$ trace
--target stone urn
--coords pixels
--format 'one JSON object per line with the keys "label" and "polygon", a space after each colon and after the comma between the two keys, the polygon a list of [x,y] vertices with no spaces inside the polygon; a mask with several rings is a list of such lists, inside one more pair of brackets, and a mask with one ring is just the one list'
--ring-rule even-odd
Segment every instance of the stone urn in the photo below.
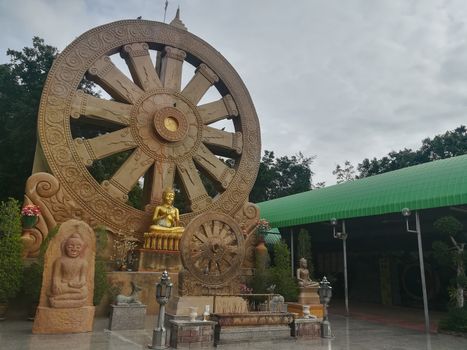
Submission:
{"label": "stone urn", "polygon": [[197,307],[189,307],[190,312],[189,314],[190,320],[191,322],[195,322],[198,315],[197,311]]}
{"label": "stone urn", "polygon": [[310,318],[310,306],[308,305],[303,305],[303,317],[306,318]]}

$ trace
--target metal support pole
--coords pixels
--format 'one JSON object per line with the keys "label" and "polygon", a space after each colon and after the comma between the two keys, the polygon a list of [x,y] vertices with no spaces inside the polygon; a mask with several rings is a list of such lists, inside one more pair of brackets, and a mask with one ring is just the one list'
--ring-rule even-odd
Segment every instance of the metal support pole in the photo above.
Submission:
{"label": "metal support pole", "polygon": [[422,289],[424,309],[425,321],[425,330],[428,335],[430,331],[430,326],[428,308],[428,302],[426,289],[425,274],[422,243],[421,234],[421,230],[419,216],[418,211],[415,212],[416,225],[416,229],[418,244],[419,260],[421,277]]}
{"label": "metal support pole", "polygon": [[345,225],[345,220],[342,221],[343,240],[342,238],[343,246],[343,250],[344,270],[344,278],[345,298],[345,304],[346,314],[348,317],[349,313],[348,294],[348,280],[347,261],[346,240],[347,237]]}
{"label": "metal support pole", "polygon": [[292,227],[290,231],[291,233],[291,269],[292,277],[294,277],[294,245],[293,234],[293,230]]}
{"label": "metal support pole", "polygon": [[165,320],[165,305],[160,305],[160,308],[158,320],[158,326],[153,331],[153,337],[152,346],[148,347],[151,349],[165,349],[168,347],[165,345],[166,339],[166,330],[164,326]]}

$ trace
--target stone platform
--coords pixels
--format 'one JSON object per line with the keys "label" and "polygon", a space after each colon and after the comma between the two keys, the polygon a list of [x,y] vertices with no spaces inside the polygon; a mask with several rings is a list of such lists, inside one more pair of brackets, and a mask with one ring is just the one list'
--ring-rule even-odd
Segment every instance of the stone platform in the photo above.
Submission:
{"label": "stone platform", "polygon": [[93,327],[95,308],[94,306],[85,306],[78,308],[52,308],[39,306],[36,311],[32,332],[35,334],[80,333],[85,332],[92,332]]}
{"label": "stone platform", "polygon": [[211,321],[196,321],[192,322],[187,320],[170,320],[170,346],[173,348],[191,348],[210,347],[214,345],[214,328],[216,323]]}
{"label": "stone platform", "polygon": [[300,288],[300,292],[298,298],[298,303],[304,305],[319,305],[320,303],[318,291],[318,286],[314,287],[304,287]]}
{"label": "stone platform", "polygon": [[146,305],[130,304],[128,305],[111,305],[111,310],[109,322],[109,330],[129,330],[144,329],[145,325],[146,309]]}
{"label": "stone platform", "polygon": [[139,249],[139,262],[138,271],[162,271],[167,270],[171,274],[175,272],[179,272],[182,267],[180,255],[180,251],[167,250],[141,249]]}
{"label": "stone platform", "polygon": [[[323,305],[319,304],[307,304],[305,305],[309,305],[310,313],[318,318],[322,319],[324,312]],[[303,315],[303,305],[298,303],[295,303],[287,302],[288,309],[288,313],[289,312],[296,314],[300,317],[304,316]]]}
{"label": "stone platform", "polygon": [[293,315],[290,313],[266,312],[248,312],[250,313],[230,314],[222,314],[216,313],[212,315],[211,319],[217,323],[215,331],[215,345],[238,342],[285,339],[291,337],[291,325],[294,319]]}

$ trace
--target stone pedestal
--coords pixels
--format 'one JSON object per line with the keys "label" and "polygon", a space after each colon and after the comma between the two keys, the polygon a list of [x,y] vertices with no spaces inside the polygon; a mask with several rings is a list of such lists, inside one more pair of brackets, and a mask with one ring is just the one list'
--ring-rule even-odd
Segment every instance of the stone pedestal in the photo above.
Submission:
{"label": "stone pedestal", "polygon": [[170,346],[174,348],[189,348],[212,347],[214,344],[214,328],[217,322],[207,321],[197,321],[193,322],[182,320],[171,320],[170,323],[171,327],[170,338]]}
{"label": "stone pedestal", "polygon": [[320,304],[320,302],[318,292],[318,286],[314,287],[306,287],[300,288],[300,292],[298,298],[298,303],[303,305],[307,305]]}
{"label": "stone pedestal", "polygon": [[130,304],[128,305],[111,305],[111,312],[109,322],[109,330],[129,330],[144,329],[145,327],[146,305],[134,305]]}
{"label": "stone pedestal", "polygon": [[[304,305],[309,305],[310,314],[315,316],[319,318],[323,318],[324,312],[323,305],[319,304],[306,304]],[[288,302],[287,304],[288,308],[287,311],[296,314],[300,317],[304,316],[303,313],[303,305],[298,303],[292,303]]]}
{"label": "stone pedestal", "polygon": [[93,328],[93,324],[95,308],[92,306],[86,306],[78,308],[52,308],[39,306],[37,309],[34,321],[32,333],[37,334],[75,333],[91,332]]}
{"label": "stone pedestal", "polygon": [[209,305],[212,312],[219,313],[244,313],[248,312],[247,301],[241,297],[237,296],[185,296],[171,298],[167,306],[167,313],[177,316],[189,316],[189,307],[196,307],[198,314],[202,314],[203,311],[206,305]]}
{"label": "stone pedestal", "polygon": [[162,271],[166,270],[170,273],[179,272],[182,266],[181,264],[180,253],[179,251],[160,250],[144,249],[139,249],[139,262],[138,271]]}
{"label": "stone pedestal", "polygon": [[291,335],[291,330],[290,325],[293,321],[293,315],[289,313],[267,312],[250,312],[239,314],[214,314],[211,319],[217,322],[215,333],[215,341],[216,345],[229,343],[268,340],[288,339]]}
{"label": "stone pedestal", "polygon": [[316,319],[295,319],[292,325],[292,336],[299,338],[311,338],[316,339],[321,337],[321,322]]}

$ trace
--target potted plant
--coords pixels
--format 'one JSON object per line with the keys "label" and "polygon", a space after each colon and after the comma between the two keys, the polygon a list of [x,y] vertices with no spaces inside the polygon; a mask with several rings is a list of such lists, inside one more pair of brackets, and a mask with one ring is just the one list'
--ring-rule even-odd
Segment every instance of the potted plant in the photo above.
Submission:
{"label": "potted plant", "polygon": [[29,229],[35,226],[38,220],[39,214],[40,216],[40,211],[39,207],[33,204],[28,204],[23,207],[21,211],[21,221],[23,225],[23,228],[28,229]]}
{"label": "potted plant", "polygon": [[0,202],[0,319],[3,319],[7,309],[8,301],[16,295],[20,288],[22,280],[22,268],[23,268],[21,255],[22,245],[20,240],[21,230],[20,206],[18,201],[10,197],[6,202]]}

